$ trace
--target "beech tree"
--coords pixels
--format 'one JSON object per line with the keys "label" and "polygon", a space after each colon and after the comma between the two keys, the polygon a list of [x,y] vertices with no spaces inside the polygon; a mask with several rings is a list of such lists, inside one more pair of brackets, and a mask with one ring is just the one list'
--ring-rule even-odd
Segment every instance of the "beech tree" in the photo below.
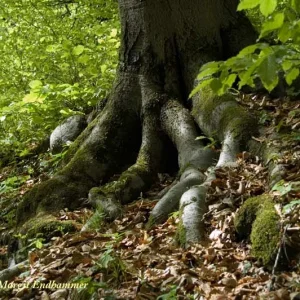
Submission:
{"label": "beech tree", "polygon": [[[237,103],[234,96],[228,93],[217,97],[208,87],[203,88],[190,99],[189,95],[197,83],[196,77],[202,64],[212,61],[224,60],[236,54],[244,47],[255,42],[256,33],[251,24],[244,14],[237,11],[238,0],[203,0],[199,1],[185,0],[161,0],[152,2],[140,0],[119,0],[122,33],[117,74],[112,91],[104,108],[70,147],[66,156],[64,167],[50,179],[36,186],[25,195],[17,210],[17,222],[19,227],[37,214],[39,218],[63,208],[76,209],[87,198],[97,208],[94,217],[82,228],[87,231],[96,221],[100,214],[104,214],[107,220],[113,220],[122,213],[122,206],[134,200],[157,180],[157,173],[167,172],[173,152],[177,152],[180,178],[159,201],[151,213],[148,226],[164,221],[170,213],[180,208],[182,219],[179,230],[179,240],[183,245],[199,241],[204,237],[202,217],[206,210],[205,196],[208,185],[214,177],[214,168],[234,165],[237,153],[251,146],[251,137],[257,133],[258,127],[255,117]],[[219,157],[218,152],[206,147],[201,139],[197,139],[200,131],[222,143],[222,147]],[[117,180],[110,181],[112,175],[122,173]]]}

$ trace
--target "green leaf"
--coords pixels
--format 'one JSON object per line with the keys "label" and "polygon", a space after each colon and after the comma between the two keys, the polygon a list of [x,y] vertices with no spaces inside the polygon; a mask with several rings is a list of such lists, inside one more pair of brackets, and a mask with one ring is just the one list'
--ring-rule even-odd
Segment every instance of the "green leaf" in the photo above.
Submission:
{"label": "green leaf", "polygon": [[263,23],[262,29],[260,34],[260,38],[264,36],[272,31],[276,30],[282,27],[284,20],[284,13],[278,13],[274,15],[273,19],[267,22]]}
{"label": "green leaf", "polygon": [[251,54],[256,51],[257,48],[258,50],[258,44],[253,44],[255,45],[251,45],[246,47],[239,52],[238,56],[242,57],[243,56],[250,54]]}
{"label": "green leaf", "polygon": [[115,28],[113,29],[112,30],[110,36],[112,37],[116,37],[117,35],[118,30]]}
{"label": "green leaf", "polygon": [[285,79],[288,85],[291,85],[294,80],[298,78],[299,74],[299,70],[298,68],[294,68],[290,70],[286,75]]}
{"label": "green leaf", "polygon": [[284,23],[282,27],[280,29],[278,33],[278,37],[281,42],[284,43],[288,41],[291,37],[291,30],[290,23],[286,23],[288,22]]}
{"label": "green leaf", "polygon": [[227,87],[231,87],[234,83],[236,81],[237,75],[238,74],[230,74],[226,79],[222,81],[222,84]]}
{"label": "green leaf", "polygon": [[29,85],[30,88],[33,89],[42,87],[43,84],[42,83],[40,80],[34,80],[30,82]]}
{"label": "green leaf", "polygon": [[211,68],[208,68],[201,72],[197,77],[197,79],[204,79],[204,78],[212,75],[219,71],[219,67],[215,67]]}
{"label": "green leaf", "polygon": [[287,183],[283,180],[281,180],[275,184],[272,189],[272,191],[277,191],[279,192],[281,196],[283,196],[287,194],[293,190],[293,184],[291,183]]}
{"label": "green leaf", "polygon": [[241,10],[250,9],[254,8],[259,5],[261,1],[259,0],[242,0],[238,6],[237,10],[239,11]]}
{"label": "green leaf", "polygon": [[19,157],[23,157],[29,154],[30,152],[30,150],[26,148],[26,149],[23,150],[19,155]]}
{"label": "green leaf", "polygon": [[106,65],[101,65],[100,70],[101,68],[101,72],[102,74],[105,73],[106,69],[107,71],[108,66]]}
{"label": "green leaf", "polygon": [[283,64],[281,65],[284,71],[289,71],[287,70],[291,69],[294,64],[290,61],[289,60],[285,60],[281,63]]}
{"label": "green leaf", "polygon": [[266,17],[273,13],[275,10],[277,6],[277,0],[261,0],[260,5],[260,10],[262,14]]}
{"label": "green leaf", "polygon": [[203,88],[209,85],[210,85],[210,83],[215,79],[213,78],[209,78],[211,79],[206,79],[200,82],[192,91],[189,96],[189,98],[191,98],[196,94]]}
{"label": "green leaf", "polygon": [[78,58],[78,62],[83,64],[87,64],[90,58],[88,55],[82,55]]}
{"label": "green leaf", "polygon": [[72,53],[77,56],[78,56],[84,52],[85,48],[83,45],[79,45],[75,47],[74,46]]}
{"label": "green leaf", "polygon": [[50,45],[46,47],[46,52],[53,53],[57,51],[58,49],[57,45]]}
{"label": "green leaf", "polygon": [[283,207],[283,212],[285,213],[289,213],[291,209],[292,209],[297,206],[300,205],[300,199],[298,199],[291,201],[291,202]]}
{"label": "green leaf", "polygon": [[107,269],[110,263],[116,260],[115,259],[112,255],[111,257],[111,254],[112,252],[110,248],[109,250],[105,251],[102,255],[99,260],[99,262],[103,268]]}
{"label": "green leaf", "polygon": [[272,55],[267,55],[263,60],[257,70],[259,76],[264,86],[269,92],[273,90],[277,85],[279,80],[277,72],[278,72],[278,66],[276,62],[276,58],[274,54],[270,54]]}
{"label": "green leaf", "polygon": [[22,101],[25,103],[32,103],[36,102],[41,103],[43,102],[44,98],[39,95],[34,93],[29,93],[31,94],[28,94],[24,96]]}
{"label": "green leaf", "polygon": [[38,249],[42,249],[43,248],[43,244],[41,240],[39,240],[39,239],[35,241],[35,247]]}
{"label": "green leaf", "polygon": [[200,70],[200,72],[201,72],[207,69],[218,68],[220,63],[221,62],[216,61],[212,61],[212,62],[207,63],[202,66]]}
{"label": "green leaf", "polygon": [[293,9],[298,13],[300,13],[300,1],[298,0],[292,0],[291,3]]}
{"label": "green leaf", "polygon": [[264,43],[256,43],[258,44],[254,44],[246,47],[239,52],[238,57],[242,57],[247,55],[252,54],[258,49],[262,50],[263,49],[269,46],[268,44]]}
{"label": "green leaf", "polygon": [[66,110],[62,109],[59,111],[62,115],[69,115],[69,114]]}
{"label": "green leaf", "polygon": [[219,93],[222,88],[222,83],[220,79],[216,78],[215,78],[210,82],[210,86],[213,92],[218,93]]}
{"label": "green leaf", "polygon": [[241,79],[239,83],[239,88],[241,88],[246,85],[252,86],[254,85],[253,80],[253,75],[257,67],[257,63],[259,62],[254,62],[256,63],[252,63],[248,69],[245,70],[247,71],[241,72],[240,71],[238,75],[240,79]]}

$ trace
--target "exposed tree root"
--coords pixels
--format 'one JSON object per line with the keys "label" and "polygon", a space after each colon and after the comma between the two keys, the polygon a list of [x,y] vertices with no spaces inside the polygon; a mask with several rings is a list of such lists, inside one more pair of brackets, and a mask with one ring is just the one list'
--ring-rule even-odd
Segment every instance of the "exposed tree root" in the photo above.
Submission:
{"label": "exposed tree root", "polygon": [[[164,141],[159,125],[160,105],[160,100],[157,95],[155,87],[141,76],[140,81],[142,92],[142,116],[143,121],[142,130],[142,142],[136,163],[127,170],[121,174],[120,178],[116,181],[111,182],[101,187],[92,188],[89,193],[89,200],[97,209],[99,213],[103,214],[105,218],[110,221],[113,220],[121,214],[121,205],[128,203],[138,197],[143,192],[148,189],[153,182],[157,179],[157,174],[162,166],[162,160]],[[88,230],[88,225],[85,225],[84,230]],[[97,214],[92,220],[98,219]],[[91,220],[89,223],[94,223]]]}
{"label": "exposed tree root", "polygon": [[180,245],[184,247],[192,243],[200,242],[205,239],[205,229],[203,219],[204,214],[207,212],[207,206],[205,200],[207,191],[207,187],[204,185],[198,185],[191,188],[183,194],[180,200],[180,204],[181,222],[177,230],[178,234],[177,234]]}
{"label": "exposed tree root", "polygon": [[[181,220],[179,231],[179,238],[183,246],[200,241],[204,238],[203,216],[206,211],[206,197],[207,189],[214,177],[213,167],[206,176],[205,171],[216,163],[216,168],[234,165],[238,153],[246,148],[258,128],[255,117],[251,115],[237,103],[232,95],[215,96],[209,88],[205,88],[192,98],[192,115],[179,101],[170,99],[172,97],[185,101],[201,64],[235,55],[240,49],[254,41],[256,35],[245,16],[235,14],[238,1],[207,1],[196,4],[196,1],[160,1],[155,7],[146,1],[131,1],[119,0],[122,28],[122,41],[118,74],[112,93],[105,108],[88,126],[71,147],[66,159],[67,165],[50,180],[32,189],[24,198],[17,210],[17,222],[19,226],[35,213],[56,211],[65,207],[74,208],[81,204],[79,200],[88,196],[90,201],[98,210],[82,230],[87,230],[102,219],[112,220],[122,214],[122,205],[134,200],[154,182],[158,173],[163,167],[164,132],[174,144],[178,152],[178,161],[181,175],[179,181],[170,188],[157,204],[151,213],[148,225],[166,220],[169,214],[180,208]],[[204,134],[222,143],[222,150],[217,163],[217,152],[204,146],[202,140],[195,140],[198,135],[194,119]],[[277,180],[282,167],[272,165],[270,184],[273,185],[273,177]],[[111,175],[122,173],[117,181],[107,183]]]}
{"label": "exposed tree root", "polygon": [[28,260],[26,260],[6,269],[2,270],[0,273],[0,282],[4,284],[5,281],[8,281],[13,278],[17,276],[23,272],[28,269],[28,264],[29,264]]}
{"label": "exposed tree root", "polygon": [[[101,114],[93,121],[79,137],[80,146],[76,140],[74,147],[71,148],[71,152],[76,151],[73,157],[64,168],[48,181],[36,186],[29,192],[24,197],[17,210],[17,223],[21,224],[32,215],[38,211],[52,212],[67,207],[72,209],[82,204],[81,200],[86,197],[90,189],[124,168],[132,159],[136,155],[136,151],[140,142],[140,124],[139,117],[136,111],[138,104],[136,102],[139,97],[139,93],[136,88],[137,77],[124,75],[121,81],[117,81],[115,85],[114,92]],[[131,140],[128,139],[128,132],[131,132]]]}
{"label": "exposed tree root", "polygon": [[269,180],[269,185],[270,189],[278,182],[283,179],[284,176],[286,172],[284,165],[278,162],[282,157],[282,153],[280,149],[278,147],[270,146],[266,147],[266,145],[263,149],[263,151],[262,155],[260,155],[263,159],[265,165],[268,166]]}
{"label": "exposed tree root", "polygon": [[161,116],[163,128],[177,148],[179,164],[182,174],[178,183],[173,186],[163,197],[157,204],[152,211],[148,225],[150,226],[157,222],[161,222],[167,219],[169,214],[177,210],[178,210],[180,198],[185,191],[195,185],[201,184],[205,179],[205,177],[201,170],[205,170],[212,165],[216,157],[216,153],[210,149],[206,149],[201,141],[195,139],[198,135],[192,118],[189,112],[178,102],[170,99],[162,109],[162,114]]}
{"label": "exposed tree root", "polygon": [[223,145],[219,160],[216,166],[209,169],[206,179],[203,184],[194,186],[183,194],[180,200],[181,223],[178,229],[178,235],[177,233],[178,241],[181,246],[185,247],[191,244],[199,242],[204,240],[205,236],[205,230],[203,217],[207,211],[206,198],[207,190],[211,183],[215,178],[215,169],[219,168],[226,167],[234,166],[236,161],[236,156],[231,154],[233,153],[232,149],[235,149],[235,145],[236,141],[232,139],[226,139],[226,146]]}
{"label": "exposed tree root", "polygon": [[233,166],[237,165],[236,164],[236,159],[237,155],[240,151],[239,152],[240,148],[239,141],[234,138],[232,134],[229,131],[225,136],[222,145],[222,150],[217,164],[216,167]]}
{"label": "exposed tree root", "polygon": [[[194,109],[194,116],[199,124],[205,128],[204,131],[211,136],[214,135],[223,143],[221,154],[216,167],[234,166],[236,160],[236,156],[242,147],[247,144],[246,138],[249,138],[253,132],[249,128],[245,135],[245,128],[254,122],[252,118],[244,111],[230,95],[216,98],[209,90],[200,92],[199,98],[195,100],[194,105],[198,105],[198,109]],[[184,186],[187,190],[180,199],[181,223],[178,230],[178,236],[180,244],[184,246],[193,243],[201,241],[204,236],[204,231],[203,216],[206,211],[206,196],[207,188],[214,176],[214,170],[213,168],[205,181],[203,180],[204,174],[198,175],[198,181],[205,182],[201,185],[190,182]],[[177,188],[175,186],[157,205],[154,209],[151,215],[151,222],[162,219],[161,212],[171,208],[174,209],[177,204],[177,199],[170,193]],[[171,205],[167,202],[169,193],[171,195],[170,199]],[[189,161],[192,165],[197,165],[197,159],[196,163]],[[180,180],[177,186],[184,183]],[[200,155],[199,159],[204,159]],[[233,115],[228,116],[229,112]]]}
{"label": "exposed tree root", "polygon": [[[116,172],[116,166],[110,170],[112,157],[117,157],[117,162],[120,158],[114,153],[110,153],[108,149],[115,149],[108,142],[112,139],[111,134],[118,134],[112,128],[110,116],[114,101],[108,104],[96,122],[90,125],[89,134],[83,144],[77,151],[74,157],[64,169],[49,181],[45,183],[45,190],[38,189],[39,195],[34,199],[42,199],[41,203],[35,202],[30,208],[33,212],[40,208],[51,211],[47,205],[53,206],[66,205],[71,206],[67,199],[72,191],[83,197],[90,188],[89,200],[97,209],[95,214],[82,229],[87,230],[95,227],[103,218],[110,221],[121,215],[123,205],[137,198],[143,192],[147,190],[157,177],[157,173],[162,169],[164,141],[162,130],[169,137],[177,149],[178,153],[178,162],[181,174],[179,181],[170,188],[153,209],[148,224],[149,226],[167,219],[170,214],[180,208],[181,218],[178,234],[182,246],[203,240],[204,236],[203,216],[206,211],[206,197],[207,189],[214,177],[213,167],[207,176],[203,173],[217,161],[217,152],[205,146],[201,140],[197,140],[198,133],[193,119],[189,111],[176,100],[165,101],[159,92],[159,88],[141,77],[138,82],[141,90],[142,143],[135,164],[122,173],[119,179],[98,187],[92,187],[98,182],[112,172]],[[240,107],[231,95],[216,97],[210,91],[205,90],[195,97],[194,102],[193,116],[206,134],[215,138],[222,142],[222,150],[216,168],[235,165],[236,156],[247,143],[255,127],[253,117]],[[100,149],[105,149],[105,160],[97,154]],[[63,201],[58,205],[53,200],[54,194],[56,201]],[[118,126],[128,121],[126,117]],[[51,194],[52,201],[45,195]],[[58,188],[58,182],[65,188]],[[123,150],[124,142],[120,141],[121,145]],[[69,182],[72,186],[63,186]],[[124,139],[119,134],[117,138]],[[51,186],[50,192],[46,190]],[[80,189],[83,182],[84,188]],[[97,151],[93,153],[95,146]]]}
{"label": "exposed tree root", "polygon": [[168,191],[165,196],[160,199],[153,209],[151,213],[148,225],[150,227],[156,223],[160,223],[164,221],[168,218],[169,214],[178,210],[181,196],[190,188],[195,185],[201,184],[204,180],[205,176],[199,171],[193,167],[188,167],[183,173],[180,178],[179,182]]}

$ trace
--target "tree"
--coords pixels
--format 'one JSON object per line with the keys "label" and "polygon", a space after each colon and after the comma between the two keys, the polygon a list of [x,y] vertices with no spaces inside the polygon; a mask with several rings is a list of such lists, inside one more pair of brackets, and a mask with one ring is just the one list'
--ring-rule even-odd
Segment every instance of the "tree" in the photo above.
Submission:
{"label": "tree", "polygon": [[[178,237],[183,245],[201,240],[203,236],[203,227],[201,219],[206,210],[205,197],[208,184],[214,176],[212,168],[207,177],[203,172],[213,165],[218,158],[215,151],[205,146],[202,140],[198,138],[198,126],[206,135],[219,140],[223,144],[217,167],[232,165],[241,150],[250,145],[251,136],[258,131],[256,119],[237,103],[231,93],[217,96],[207,87],[202,89],[189,100],[189,95],[195,85],[195,79],[200,68],[204,63],[226,59],[238,53],[241,49],[255,41],[256,34],[250,23],[243,13],[237,12],[238,0],[213,1],[209,0],[196,1],[164,0],[153,3],[137,0],[119,0],[122,32],[118,71],[114,85],[108,101],[104,109],[71,146],[67,154],[64,168],[48,181],[34,187],[24,198],[17,210],[17,221],[19,226],[37,213],[41,216],[66,207],[73,209],[79,206],[88,195],[89,199],[97,208],[94,219],[101,213],[110,221],[121,214],[122,205],[135,199],[155,181],[159,172],[166,171],[169,154],[172,149],[169,142],[170,139],[177,150],[181,179],[163,196],[154,209],[148,222],[149,226],[166,219],[169,213],[180,208],[182,216]],[[109,182],[110,176],[122,172],[118,180]],[[85,230],[93,223],[88,222]]]}

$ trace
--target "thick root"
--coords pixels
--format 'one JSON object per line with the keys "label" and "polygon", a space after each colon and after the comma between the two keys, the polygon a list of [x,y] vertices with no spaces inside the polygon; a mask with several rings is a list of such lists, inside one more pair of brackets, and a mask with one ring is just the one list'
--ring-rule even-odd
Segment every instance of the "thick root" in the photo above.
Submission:
{"label": "thick root", "polygon": [[82,203],[82,200],[87,197],[88,190],[94,185],[93,181],[83,177],[75,177],[75,173],[73,177],[68,177],[58,174],[47,181],[33,187],[24,197],[18,205],[16,213],[17,225],[21,225],[22,224],[31,217],[40,212],[54,212],[64,208],[75,209],[79,207]]}
{"label": "thick root", "polygon": [[192,186],[201,184],[205,179],[204,174],[200,170],[205,170],[210,166],[211,166],[216,158],[216,153],[210,149],[206,149],[200,140],[196,140],[197,132],[192,118],[189,112],[178,102],[174,100],[170,100],[162,109],[162,125],[164,130],[175,145],[178,151],[179,166],[181,170],[182,174],[178,183],[173,186],[162,198],[156,205],[152,211],[148,224],[149,227],[156,223],[165,221],[172,212],[178,210],[181,196]]}
{"label": "thick root", "polygon": [[170,214],[178,209],[181,196],[190,188],[195,185],[201,184],[205,179],[205,177],[202,172],[198,171],[195,167],[188,167],[183,173],[180,178],[179,182],[172,187],[160,200],[153,209],[148,223],[148,228],[155,224],[163,222],[168,218]]}
{"label": "thick root", "polygon": [[97,188],[92,188],[89,193],[89,200],[93,206],[95,206],[98,212],[104,216],[107,221],[111,221],[115,219],[121,215],[122,211],[121,205],[128,203],[139,196],[141,192],[145,191],[149,186],[152,181],[149,173],[137,163],[126,171],[120,176],[119,180],[109,183],[101,187]]}
{"label": "thick root", "polygon": [[204,183],[200,185],[196,185],[191,188],[183,194],[180,200],[180,206],[181,218],[180,225],[177,230],[177,239],[179,243],[183,248],[191,244],[196,243],[203,241],[205,237],[204,214],[207,212],[206,199],[207,190],[211,183],[215,178],[214,168],[210,168],[207,175],[206,179]]}
{"label": "thick root", "polygon": [[263,155],[260,155],[263,157],[264,163],[264,164],[268,166],[269,180],[269,185],[270,189],[278,182],[282,180],[286,174],[286,169],[283,164],[278,162],[282,159],[282,152],[280,148],[281,147],[277,147],[270,145],[266,145],[263,149]]}
{"label": "thick root", "polygon": [[[77,150],[73,157],[65,167],[51,179],[35,187],[26,194],[22,202],[18,207],[17,212],[17,221],[19,226],[29,217],[36,213],[41,211],[52,212],[67,207],[71,209],[76,208],[82,204],[82,199],[87,197],[89,191],[93,186],[97,186],[101,181],[106,180],[114,174],[124,169],[124,166],[131,162],[140,141],[140,122],[136,111],[138,95],[136,95],[136,77],[124,76],[120,76],[119,82],[116,82],[114,92],[102,113],[97,117],[79,137],[80,147],[75,140],[75,146],[71,148],[71,152],[75,149]],[[128,134],[132,136],[128,140]]]}
{"label": "thick root", "polygon": [[[203,145],[195,145],[196,141],[196,134],[190,122],[183,109],[176,103],[172,103],[165,109],[164,122],[164,128],[177,147],[179,154],[179,163],[182,168],[183,163],[191,166],[187,169],[188,175],[181,178],[178,184],[173,187],[158,203],[153,210],[148,224],[150,225],[158,221],[164,221],[170,213],[178,208],[179,201],[180,199],[181,220],[177,235],[182,246],[201,241],[205,236],[204,231],[203,216],[206,211],[206,195],[207,189],[214,177],[214,168],[210,172],[207,179],[197,168],[204,168],[203,159],[211,165],[213,161],[203,154]],[[239,127],[245,128],[252,120],[249,116],[246,118],[246,112],[228,95],[220,98],[215,107],[210,108],[210,120],[203,120],[204,116],[199,113],[197,114],[199,123],[206,126],[204,130],[208,133],[212,133],[215,129],[222,128],[216,137],[223,142],[221,154],[216,167],[234,166],[236,163],[236,157],[240,149],[240,145],[245,139],[243,130]],[[241,114],[241,118],[236,116],[229,118],[224,117],[230,111]],[[168,116],[171,112],[173,120]],[[203,114],[204,109],[202,106],[201,113]],[[171,123],[174,119],[176,124]],[[213,97],[213,93],[208,96]]]}
{"label": "thick root", "polygon": [[[256,134],[258,129],[256,117],[252,115],[237,103],[233,95],[228,93],[221,96],[216,96],[208,86],[194,96],[192,100],[193,106],[192,113],[195,120],[201,129],[206,135],[214,138],[222,142],[223,142],[223,156],[232,158],[234,154],[241,150],[240,148],[247,147],[248,142],[251,140],[251,136]],[[225,146],[228,142],[231,146],[229,147]]]}
{"label": "thick root", "polygon": [[207,210],[206,202],[205,201],[207,188],[204,186],[193,186],[192,188],[185,192],[182,196],[180,200],[180,204],[181,220],[180,224],[177,230],[177,237],[178,241],[181,246],[185,247],[193,243],[196,243],[204,240],[205,236],[205,227],[203,221],[203,217]]}
{"label": "thick root", "polygon": [[205,170],[215,162],[217,158],[217,153],[210,149],[205,147],[201,140],[195,140],[198,136],[194,121],[190,114],[190,112],[186,109],[176,100],[170,100],[163,106],[161,114],[161,120],[163,129],[176,147],[178,151],[178,161],[181,172],[188,166],[193,166],[202,170]]}
{"label": "thick root", "polygon": [[190,244],[199,242],[204,240],[205,234],[203,217],[207,210],[206,205],[206,196],[208,187],[215,178],[215,169],[230,166],[234,166],[236,162],[236,149],[235,140],[232,140],[230,136],[229,138],[224,141],[222,149],[219,160],[216,166],[209,169],[205,182],[202,185],[194,186],[182,195],[180,202],[181,220],[177,235],[180,239],[179,240],[180,245],[184,247],[188,246]]}
{"label": "thick root", "polygon": [[23,272],[24,272],[29,269],[29,264],[28,260],[26,260],[11,267],[3,270],[0,273],[0,281],[4,283],[6,281],[8,281],[19,275]]}
{"label": "thick root", "polygon": [[[101,187],[91,189],[89,195],[89,200],[97,209],[99,213],[103,214],[105,219],[111,221],[118,217],[122,213],[121,205],[126,204],[139,197],[141,193],[148,189],[153,182],[157,179],[157,174],[162,166],[163,141],[163,137],[158,126],[159,122],[160,104],[155,87],[141,76],[140,81],[142,92],[142,111],[143,125],[142,144],[135,164],[122,174],[117,181],[111,182]],[[87,230],[89,226],[87,223],[83,230]],[[89,223],[95,223],[94,221]]]}
{"label": "thick root", "polygon": [[228,166],[228,167],[232,166],[236,166],[236,162],[237,154],[239,153],[240,149],[239,141],[234,138],[231,134],[232,133],[227,133],[222,144],[222,150],[217,164],[216,167],[223,167]]}

